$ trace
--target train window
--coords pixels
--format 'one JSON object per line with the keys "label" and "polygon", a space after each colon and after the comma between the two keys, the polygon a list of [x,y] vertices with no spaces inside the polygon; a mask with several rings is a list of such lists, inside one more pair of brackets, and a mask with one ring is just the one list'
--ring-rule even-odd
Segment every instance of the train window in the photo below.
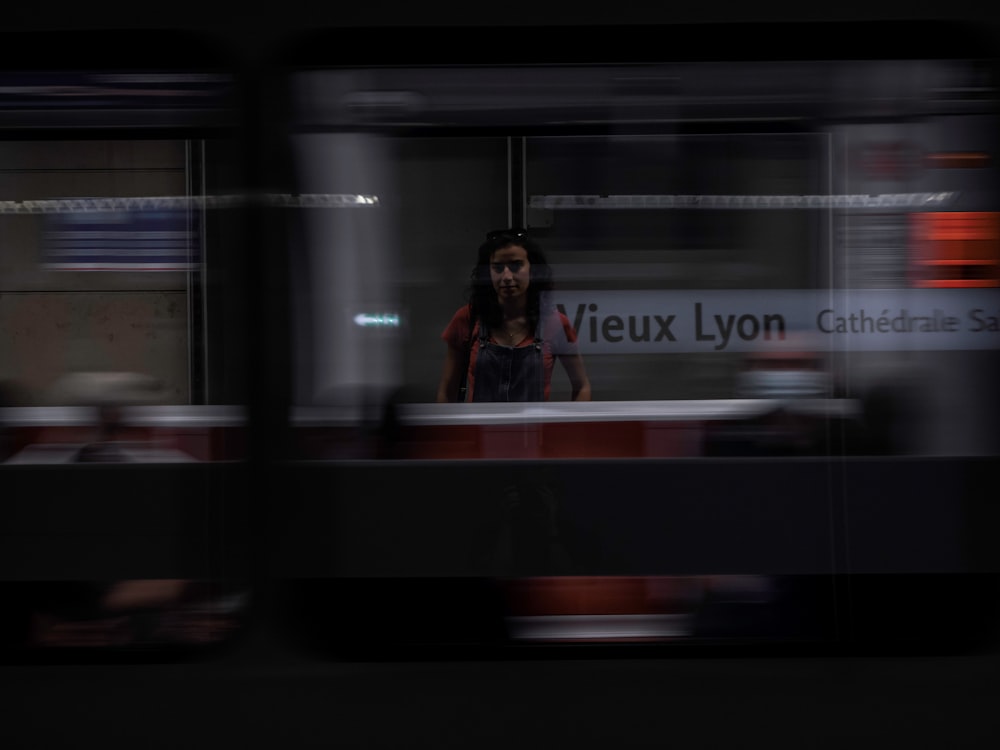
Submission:
{"label": "train window", "polygon": [[[991,454],[998,439],[983,407],[997,332],[992,313],[997,285],[993,105],[981,60],[928,59],[814,60],[678,61],[639,65],[507,67],[357,65],[296,70],[291,94],[295,133],[289,140],[301,213],[296,269],[293,420],[304,438],[301,455],[333,458],[373,449],[353,427],[375,420],[389,393],[401,394],[406,424],[428,428],[399,434],[396,448],[417,457],[493,457],[488,423],[508,419],[426,404],[435,401],[445,348],[440,335],[464,296],[470,268],[486,227],[524,225],[545,250],[557,284],[553,303],[569,318],[590,377],[593,401],[646,402],[635,443],[625,447],[600,427],[586,438],[589,454],[669,456],[766,449],[744,425],[780,405],[837,434],[834,442],[810,434],[798,448],[821,453]],[[548,401],[558,420],[601,424],[590,406],[569,406],[571,385],[556,366]],[[565,441],[527,439],[520,456],[573,455]],[[687,406],[677,417],[661,413],[667,404]],[[665,431],[678,431],[677,439],[656,444]],[[947,393],[976,393],[960,404]]]}
{"label": "train window", "polygon": [[247,509],[240,506],[247,468],[247,280],[244,164],[237,70],[213,40],[192,34],[106,33],[94,34],[86,52],[59,33],[18,34],[4,48],[38,52],[4,60],[0,98],[0,222],[5,240],[0,266],[0,427],[3,431],[4,535],[5,648],[17,655],[131,654],[223,643],[237,630],[249,602]]}
{"label": "train window", "polygon": [[[580,50],[609,49],[602,40],[562,47],[551,30],[525,29],[515,52],[461,45],[461,29],[401,61],[353,38],[296,39],[284,66],[287,118],[275,121],[287,150],[290,351],[286,482],[311,500],[293,501],[291,544],[276,546],[281,576],[335,582],[343,599],[391,581],[394,606],[420,608],[425,594],[464,625],[430,636],[408,617],[415,638],[446,639],[477,631],[443,579],[477,587],[469,599],[505,612],[502,631],[513,641],[698,641],[755,636],[825,641],[873,631],[863,590],[882,575],[970,572],[970,517],[981,511],[984,498],[972,487],[1000,448],[995,382],[1000,347],[996,155],[997,91],[991,52],[978,53],[973,29],[918,26],[894,29],[873,24],[850,27],[851,53],[818,44],[817,28],[756,27],[753,46],[717,29],[614,29],[630,52],[621,61],[584,59]],[[547,340],[556,359],[578,350],[590,381],[589,400],[577,402],[578,385],[556,365],[544,389],[509,395],[470,359],[465,403],[441,403],[442,368],[448,357],[444,329],[463,306],[478,250],[497,227],[540,244],[556,284],[545,300],[567,323]],[[515,350],[490,331],[472,351]],[[301,483],[308,479],[330,489],[317,504]],[[845,596],[858,605],[851,626],[843,620]],[[403,638],[366,621],[357,631]],[[893,518],[912,532],[898,539]]]}

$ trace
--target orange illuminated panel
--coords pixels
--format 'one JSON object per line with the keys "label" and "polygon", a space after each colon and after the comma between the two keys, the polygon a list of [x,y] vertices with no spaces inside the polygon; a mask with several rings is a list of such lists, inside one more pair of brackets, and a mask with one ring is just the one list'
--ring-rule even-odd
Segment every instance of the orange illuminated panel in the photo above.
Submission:
{"label": "orange illuminated panel", "polygon": [[914,287],[947,287],[954,288],[993,287],[1000,286],[1000,212],[925,212],[911,214],[912,244],[911,282]]}

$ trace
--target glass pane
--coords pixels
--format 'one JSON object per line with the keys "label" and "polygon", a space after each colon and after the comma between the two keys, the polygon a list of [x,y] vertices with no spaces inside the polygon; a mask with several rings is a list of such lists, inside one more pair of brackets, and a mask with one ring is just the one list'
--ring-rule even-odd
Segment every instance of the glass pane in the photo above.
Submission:
{"label": "glass pane", "polygon": [[1,70],[0,232],[6,238],[0,264],[0,419],[5,512],[0,579],[12,608],[5,610],[5,652],[20,656],[127,653],[220,644],[241,626],[249,598],[249,510],[245,504],[247,466],[248,339],[241,325],[247,311],[245,193],[234,76],[211,43],[184,35],[106,35],[95,38],[95,51],[69,61],[21,59],[22,68]]}
{"label": "glass pane", "polygon": [[[831,641],[844,636],[837,613],[858,602],[851,625],[866,631],[872,591],[923,575],[970,574],[984,542],[968,532],[988,501],[974,483],[1000,449],[996,412],[998,278],[996,274],[996,91],[993,69],[976,59],[919,51],[786,58],[658,57],[661,43],[626,65],[582,63],[570,51],[546,64],[521,63],[482,52],[481,63],[340,64],[332,56],[294,68],[288,81],[290,204],[291,429],[282,487],[317,482],[330,493],[296,502],[275,555],[279,577],[301,586],[306,609],[347,639],[462,640],[461,632],[505,642],[650,640],[707,643],[714,638]],[[357,601],[381,603],[346,623],[325,619],[322,603]],[[391,619],[401,601],[420,613],[423,593],[438,619]]]}

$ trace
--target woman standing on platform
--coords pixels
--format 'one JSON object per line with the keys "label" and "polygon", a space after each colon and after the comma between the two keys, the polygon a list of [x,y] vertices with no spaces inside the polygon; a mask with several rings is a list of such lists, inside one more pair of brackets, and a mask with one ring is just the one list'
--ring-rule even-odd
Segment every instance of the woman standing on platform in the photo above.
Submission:
{"label": "woman standing on platform", "polygon": [[437,392],[437,401],[442,403],[459,401],[492,402],[547,401],[550,397],[552,372],[557,359],[561,362],[570,380],[572,401],[590,401],[591,387],[577,344],[577,335],[566,315],[552,305],[547,294],[553,287],[551,270],[539,245],[523,229],[512,228],[488,233],[485,242],[479,247],[477,263],[472,273],[468,304],[458,309],[441,336],[447,345],[446,357]]}

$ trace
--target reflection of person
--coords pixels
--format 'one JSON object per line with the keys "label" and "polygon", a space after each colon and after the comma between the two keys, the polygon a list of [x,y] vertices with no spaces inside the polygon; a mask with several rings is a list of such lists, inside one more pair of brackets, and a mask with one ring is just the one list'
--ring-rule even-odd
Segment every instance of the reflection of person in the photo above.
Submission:
{"label": "reflection of person", "polygon": [[239,589],[226,591],[223,584],[185,579],[123,579],[109,582],[68,581],[37,584],[34,591],[30,619],[29,647],[104,647],[208,644],[220,641],[237,629],[247,594]]}
{"label": "reflection of person", "polygon": [[77,371],[65,375],[56,381],[48,397],[52,402],[89,412],[93,421],[92,430],[83,443],[46,440],[24,446],[7,460],[12,463],[82,462],[87,463],[189,461],[194,457],[183,451],[165,446],[149,437],[135,425],[129,423],[128,412],[133,408],[163,402],[163,386],[159,379],[143,373],[123,372]]}
{"label": "reflection of person", "polygon": [[479,249],[477,263],[472,274],[469,302],[457,311],[441,336],[447,344],[447,353],[437,393],[437,402],[545,401],[550,397],[552,372],[556,358],[562,363],[571,383],[571,398],[576,401],[590,401],[591,387],[577,345],[577,335],[568,318],[549,302],[547,293],[552,289],[551,270],[539,245],[522,228],[490,232]]}
{"label": "reflection of person", "polygon": [[826,455],[838,447],[830,441],[835,419],[842,419],[832,408],[828,400],[834,390],[833,378],[822,355],[821,344],[809,334],[799,331],[791,331],[774,340],[762,342],[760,348],[749,351],[737,376],[735,394],[737,399],[756,399],[761,406],[757,414],[716,421],[706,432],[704,450],[707,455]]}
{"label": "reflection of person", "polygon": [[512,469],[500,480],[484,489],[479,498],[484,520],[472,535],[470,560],[476,574],[499,576],[568,575],[575,569],[567,523],[563,515],[561,487],[556,478],[544,467],[533,466]]}

